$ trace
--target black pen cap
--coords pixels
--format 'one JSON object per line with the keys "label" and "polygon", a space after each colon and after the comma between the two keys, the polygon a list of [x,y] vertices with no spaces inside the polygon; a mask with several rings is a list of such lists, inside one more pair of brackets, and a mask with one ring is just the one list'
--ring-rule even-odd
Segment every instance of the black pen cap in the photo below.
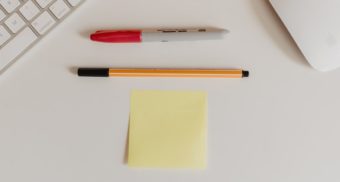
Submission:
{"label": "black pen cap", "polygon": [[85,77],[109,77],[109,68],[79,68],[78,71],[78,76]]}

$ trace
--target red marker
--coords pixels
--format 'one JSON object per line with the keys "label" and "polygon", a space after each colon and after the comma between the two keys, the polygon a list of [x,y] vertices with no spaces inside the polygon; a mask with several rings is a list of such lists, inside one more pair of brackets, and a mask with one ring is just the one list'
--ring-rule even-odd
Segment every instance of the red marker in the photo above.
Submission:
{"label": "red marker", "polygon": [[203,28],[199,29],[168,29],[146,30],[104,30],[98,31],[91,35],[91,40],[99,42],[114,43],[130,43],[151,42],[158,42],[181,41],[187,41],[210,40],[215,40],[222,39],[225,34],[229,32],[229,31],[221,29],[210,29]]}

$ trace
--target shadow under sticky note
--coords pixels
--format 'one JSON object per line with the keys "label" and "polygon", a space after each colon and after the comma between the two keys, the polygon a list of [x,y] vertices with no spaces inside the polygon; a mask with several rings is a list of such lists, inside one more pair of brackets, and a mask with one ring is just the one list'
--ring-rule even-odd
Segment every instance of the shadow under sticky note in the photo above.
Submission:
{"label": "shadow under sticky note", "polygon": [[131,99],[131,109],[129,133],[128,166],[131,167],[154,168],[194,168],[203,169],[206,165],[206,94],[202,92],[161,91],[133,91]]}

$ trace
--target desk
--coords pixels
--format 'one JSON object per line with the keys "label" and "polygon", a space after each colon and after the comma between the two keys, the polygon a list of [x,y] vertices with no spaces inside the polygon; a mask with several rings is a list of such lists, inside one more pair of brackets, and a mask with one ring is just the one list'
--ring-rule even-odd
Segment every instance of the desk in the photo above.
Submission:
{"label": "desk", "polygon": [[[340,132],[340,87],[339,82],[340,70],[327,73],[316,72],[307,64],[266,0],[147,0],[143,1],[125,0],[108,1],[89,1],[75,14],[67,20],[14,65],[0,79],[0,182],[111,182],[115,181],[134,182],[190,182],[222,181],[239,182],[305,182],[340,181],[340,148],[339,144]],[[209,94],[208,167],[205,171],[178,170],[160,170],[130,169],[125,165],[130,93],[134,89],[196,90],[205,91]],[[200,25],[227,28],[232,32],[222,41],[175,43],[120,44],[101,44],[90,42],[87,37],[89,33],[99,28],[195,27]],[[79,78],[74,73],[74,68],[80,66],[194,68],[243,68],[251,71],[251,78],[239,80],[221,79],[188,79],[124,78],[99,79],[95,78]]]}

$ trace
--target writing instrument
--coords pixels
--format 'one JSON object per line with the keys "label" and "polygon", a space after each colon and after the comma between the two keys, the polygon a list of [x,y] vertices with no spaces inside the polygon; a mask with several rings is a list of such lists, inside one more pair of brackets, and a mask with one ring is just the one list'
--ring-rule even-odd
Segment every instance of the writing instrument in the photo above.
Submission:
{"label": "writing instrument", "polygon": [[187,41],[210,40],[216,40],[221,39],[229,32],[228,30],[211,28],[197,28],[187,29],[159,29],[137,30],[103,30],[97,31],[90,36],[91,40],[99,42],[112,43],[132,43],[153,42],[159,42],[182,41]]}
{"label": "writing instrument", "polygon": [[239,70],[235,70],[213,69],[209,70],[201,69],[196,70],[192,69],[122,69],[100,68],[78,68],[78,76],[87,77],[171,77],[203,78],[240,78],[249,77],[249,71]]}

